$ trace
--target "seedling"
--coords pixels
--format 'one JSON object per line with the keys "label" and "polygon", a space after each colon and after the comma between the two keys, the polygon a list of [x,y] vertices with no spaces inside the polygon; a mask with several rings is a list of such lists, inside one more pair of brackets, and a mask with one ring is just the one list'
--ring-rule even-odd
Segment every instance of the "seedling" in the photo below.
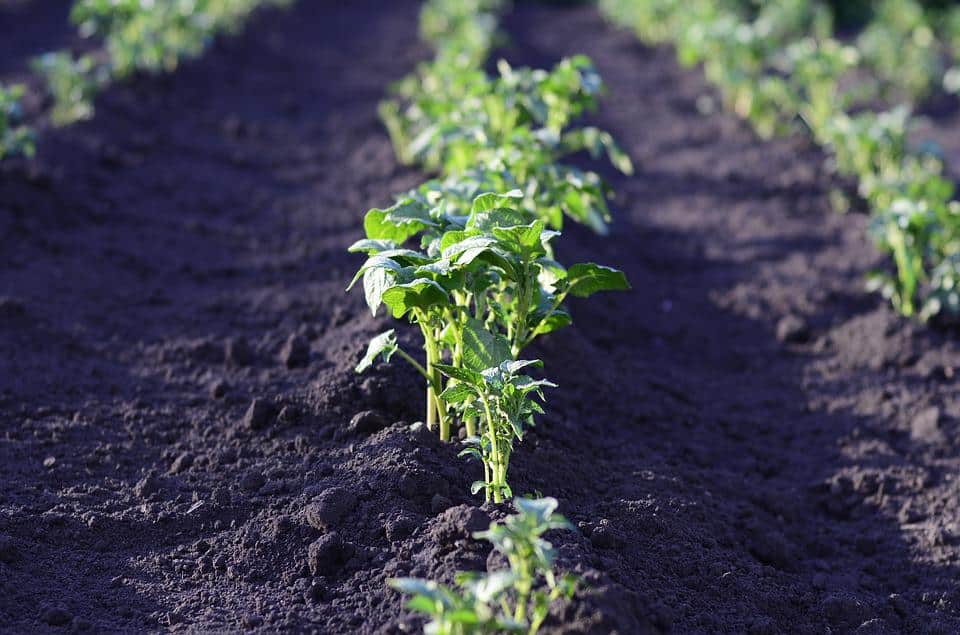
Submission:
{"label": "seedling", "polygon": [[[350,286],[362,279],[367,303],[374,315],[385,304],[395,319],[406,317],[419,326],[424,340],[425,364],[412,364],[427,380],[427,425],[439,424],[441,440],[450,439],[451,417],[442,394],[445,382],[435,365],[444,364],[479,372],[514,359],[538,337],[569,324],[572,319],[562,305],[568,296],[587,297],[599,291],[629,289],[623,272],[591,263],[576,264],[567,269],[549,256],[548,245],[560,234],[545,228],[542,221],[534,219],[518,204],[523,195],[516,191],[501,195],[489,193],[475,197],[468,217],[448,214],[442,201],[432,209],[413,199],[405,199],[390,208],[370,210],[364,221],[367,238],[356,243],[349,250],[368,253],[368,259],[359,270]],[[378,356],[387,359],[399,350],[393,337],[383,334],[374,339],[357,371],[364,371]],[[403,245],[419,234],[421,248],[418,252]],[[471,417],[465,421],[467,435],[477,435]],[[404,352],[401,356],[409,362],[413,358]]]}
{"label": "seedling", "polygon": [[393,589],[412,596],[407,607],[431,617],[423,632],[433,635],[462,635],[509,632],[536,634],[548,616],[550,603],[557,599],[573,597],[579,580],[570,574],[557,577],[555,570],[556,551],[542,535],[553,529],[574,529],[566,519],[555,513],[558,503],[554,498],[537,499],[519,498],[513,500],[517,514],[508,517],[502,524],[492,523],[488,530],[474,534],[475,538],[490,541],[495,549],[507,558],[510,569],[486,573],[468,572],[456,574],[456,589],[427,580],[412,578],[389,579],[388,583]]}
{"label": "seedling", "polygon": [[21,100],[24,93],[23,85],[14,85],[9,87],[0,86],[0,159],[20,155],[31,157],[35,151],[35,139],[33,130],[22,122]]}
{"label": "seedling", "polygon": [[[502,60],[498,65],[499,76],[491,80],[481,70],[452,63],[441,57],[395,87],[395,99],[381,104],[380,113],[390,133],[399,159],[405,163],[418,163],[449,176],[447,180],[436,182],[433,187],[448,197],[457,190],[448,183],[475,182],[473,193],[521,188],[528,196],[528,211],[537,212],[549,227],[560,230],[565,215],[604,234],[610,218],[606,190],[599,175],[557,163],[564,156],[586,149],[595,159],[605,154],[615,167],[626,174],[632,173],[632,164],[609,133],[592,127],[570,128],[572,121],[585,111],[594,108],[603,83],[587,57],[579,56],[561,61],[550,72],[525,68],[515,69]],[[450,203],[462,208],[469,200]]]}

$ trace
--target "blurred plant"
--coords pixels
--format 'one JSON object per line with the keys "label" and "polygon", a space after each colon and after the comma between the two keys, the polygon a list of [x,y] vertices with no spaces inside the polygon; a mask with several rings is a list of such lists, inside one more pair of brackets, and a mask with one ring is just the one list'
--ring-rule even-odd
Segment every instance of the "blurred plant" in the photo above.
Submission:
{"label": "blurred plant", "polygon": [[170,72],[184,60],[200,56],[218,34],[236,32],[258,7],[289,4],[291,0],[102,0],[77,0],[71,10],[71,19],[83,37],[101,39],[104,49],[103,55],[85,55],[77,57],[70,51],[51,52],[38,58],[33,66],[47,79],[50,92],[55,101],[51,118],[57,126],[92,117],[94,108],[93,103],[96,93],[111,82],[125,78],[137,72]]}
{"label": "blurred plant", "polygon": [[574,529],[566,519],[555,513],[558,503],[554,498],[518,498],[513,501],[518,513],[508,517],[502,524],[493,522],[488,530],[474,534],[475,538],[490,541],[494,549],[505,556],[509,564],[509,569],[486,573],[463,572],[456,575],[456,589],[431,581],[414,578],[389,579],[388,583],[391,587],[411,597],[407,607],[432,618],[423,631],[431,635],[465,635],[508,632],[536,634],[547,617],[551,602],[561,598],[572,598],[579,581],[569,574],[558,577],[555,571],[556,553],[551,543],[543,538],[543,534],[554,529]]}
{"label": "blurred plant", "polygon": [[8,87],[0,86],[0,160],[14,156],[21,156],[32,157],[35,152],[35,136],[33,130],[22,122],[22,114],[21,101],[25,88],[21,85],[13,85]]}

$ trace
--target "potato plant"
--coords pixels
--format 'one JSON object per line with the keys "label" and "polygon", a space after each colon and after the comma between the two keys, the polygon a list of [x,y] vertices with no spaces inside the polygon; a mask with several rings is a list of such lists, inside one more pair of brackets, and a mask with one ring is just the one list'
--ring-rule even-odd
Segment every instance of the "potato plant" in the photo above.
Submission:
{"label": "potato plant", "polygon": [[[486,193],[476,197],[467,216],[451,214],[442,200],[432,208],[414,199],[404,199],[390,208],[369,210],[364,221],[366,238],[352,245],[351,251],[366,253],[368,257],[355,276],[351,286],[362,278],[367,303],[374,315],[384,304],[395,319],[405,318],[420,327],[427,361],[421,366],[407,353],[401,354],[427,381],[426,422],[429,427],[438,426],[441,439],[450,440],[453,413],[444,394],[447,383],[437,365],[442,364],[479,373],[516,359],[534,339],[569,324],[571,319],[563,304],[568,297],[586,297],[603,290],[621,290],[630,288],[622,271],[586,262],[566,268],[552,257],[549,244],[560,236],[523,208],[519,190],[504,194]],[[374,338],[357,371],[366,370],[378,356],[387,359],[399,351],[395,338],[385,335]],[[467,436],[476,437],[477,412],[462,417]],[[418,237],[419,250],[406,246]]]}
{"label": "potato plant", "polygon": [[456,435],[467,440],[464,455],[480,459],[485,474],[471,489],[498,503],[513,496],[506,475],[514,445],[542,411],[543,390],[554,385],[520,371],[541,365],[520,356],[533,341],[572,322],[564,302],[570,297],[586,297],[600,291],[630,289],[623,272],[590,262],[564,267],[554,255],[564,214],[605,233],[609,214],[606,204],[607,190],[597,175],[557,163],[563,155],[585,149],[595,156],[605,153],[625,173],[633,167],[608,133],[591,127],[573,128],[571,122],[594,104],[603,84],[589,60],[580,56],[561,61],[552,70],[516,69],[501,61],[497,78],[488,77],[479,67],[496,37],[496,12],[501,2],[432,0],[423,7],[421,27],[438,52],[435,59],[393,88],[395,99],[381,104],[381,114],[400,158],[440,173],[438,177],[399,197],[394,206],[369,210],[364,219],[365,237],[349,248],[368,256],[347,289],[362,281],[366,301],[374,316],[382,305],[394,316],[420,328],[424,358],[402,349],[393,328],[373,338],[356,370],[363,373],[378,360],[404,359],[425,379],[425,424],[447,442]]}
{"label": "potato plant", "polygon": [[35,138],[33,130],[22,122],[21,100],[25,89],[20,85],[14,85],[7,87],[0,85],[0,160],[8,157],[19,156],[32,157],[35,151]]}
{"label": "potato plant", "polygon": [[[603,234],[610,219],[606,189],[598,174],[557,163],[564,156],[585,150],[596,159],[605,154],[616,168],[626,174],[632,173],[632,164],[608,132],[591,127],[571,128],[573,121],[585,111],[595,108],[603,83],[588,58],[579,55],[559,62],[551,71],[525,68],[515,69],[501,59],[497,77],[491,79],[479,68],[465,67],[440,56],[394,87],[394,99],[381,103],[380,114],[389,131],[399,159],[405,163],[416,163],[453,179],[456,184],[465,179],[478,183],[476,191],[504,191],[519,187],[528,194],[529,211],[538,211],[551,228],[560,229],[565,215]],[[461,207],[470,201],[460,200]]]}
{"label": "potato plant", "polygon": [[431,618],[424,631],[433,635],[463,635],[510,632],[536,634],[548,615],[550,603],[556,599],[573,597],[578,581],[572,574],[558,576],[555,571],[556,551],[542,535],[551,530],[573,530],[572,525],[556,512],[558,504],[555,499],[547,497],[538,499],[514,498],[516,512],[502,523],[492,523],[488,530],[474,534],[475,538],[489,541],[494,549],[506,557],[510,568],[491,572],[462,572],[456,576],[456,589],[428,580],[413,578],[389,579],[388,584],[394,589],[412,597],[407,607]]}

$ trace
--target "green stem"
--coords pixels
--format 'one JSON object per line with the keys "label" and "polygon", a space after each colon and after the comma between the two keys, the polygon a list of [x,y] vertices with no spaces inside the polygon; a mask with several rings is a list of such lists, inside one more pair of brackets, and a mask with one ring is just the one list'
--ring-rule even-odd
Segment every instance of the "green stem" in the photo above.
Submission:
{"label": "green stem", "polygon": [[490,438],[491,448],[491,470],[493,474],[493,479],[492,484],[494,503],[502,503],[500,459],[495,423],[486,397],[481,397],[485,412],[488,424],[488,433]]}
{"label": "green stem", "polygon": [[396,348],[396,353],[403,359],[409,363],[422,375],[429,381],[430,379],[430,375],[428,371],[420,364],[413,358],[400,348]]}
{"label": "green stem", "polygon": [[425,328],[424,333],[426,345],[428,379],[428,418],[432,419],[435,409],[439,428],[439,436],[442,441],[450,441],[450,421],[447,415],[445,405],[439,395],[442,390],[442,380],[439,371],[433,368],[433,364],[439,361],[439,352],[434,335],[430,330]]}

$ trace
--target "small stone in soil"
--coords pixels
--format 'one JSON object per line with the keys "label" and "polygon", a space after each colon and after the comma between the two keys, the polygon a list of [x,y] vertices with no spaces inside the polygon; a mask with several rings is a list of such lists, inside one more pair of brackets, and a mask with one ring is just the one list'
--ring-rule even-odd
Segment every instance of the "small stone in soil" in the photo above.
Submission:
{"label": "small stone in soil", "polygon": [[310,346],[306,339],[299,335],[292,334],[285,343],[281,351],[280,357],[287,368],[295,368],[307,366],[310,360]]}
{"label": "small stone in soil", "polygon": [[355,507],[357,500],[353,493],[343,488],[334,487],[325,491],[313,502],[307,505],[304,510],[304,516],[308,523],[315,528],[324,531],[331,529],[341,520],[343,516]]}
{"label": "small stone in soil", "polygon": [[143,478],[134,486],[134,494],[140,498],[147,498],[156,493],[162,488],[162,482],[156,477],[151,475]]}
{"label": "small stone in soil", "polygon": [[911,439],[915,441],[932,444],[942,444],[945,440],[945,436],[939,426],[941,413],[939,408],[935,406],[931,406],[921,411],[915,416],[911,422]]}
{"label": "small stone in soil", "polygon": [[179,455],[173,462],[169,470],[169,473],[175,475],[187,470],[193,463],[193,456],[186,452]]}
{"label": "small stone in soil", "polygon": [[367,435],[374,433],[384,428],[388,425],[387,419],[377,412],[372,410],[366,410],[358,413],[353,416],[349,424],[348,429],[350,432]]}
{"label": "small stone in soil", "polygon": [[46,457],[43,461],[43,466],[48,469],[53,467],[56,463],[56,458],[52,456],[48,456],[50,457]]}
{"label": "small stone in soil", "polygon": [[245,614],[242,619],[242,625],[246,628],[250,628],[250,629],[258,627],[263,624],[263,620],[260,616],[252,614]]}
{"label": "small stone in soil", "polygon": [[257,398],[252,401],[245,414],[243,420],[243,427],[249,430],[260,430],[264,428],[272,422],[276,415],[276,407],[271,403],[261,398]]}
{"label": "small stone in soil", "polygon": [[790,314],[779,320],[776,329],[776,336],[779,341],[783,343],[801,343],[809,339],[809,330],[807,325],[800,317]]}
{"label": "small stone in soil", "polygon": [[313,576],[333,574],[338,570],[348,551],[337,532],[332,532],[319,538],[308,547],[308,564]]}
{"label": "small stone in soil", "polygon": [[209,389],[210,396],[214,399],[221,399],[226,395],[229,389],[229,384],[225,381],[221,380],[217,380],[212,382]]}

